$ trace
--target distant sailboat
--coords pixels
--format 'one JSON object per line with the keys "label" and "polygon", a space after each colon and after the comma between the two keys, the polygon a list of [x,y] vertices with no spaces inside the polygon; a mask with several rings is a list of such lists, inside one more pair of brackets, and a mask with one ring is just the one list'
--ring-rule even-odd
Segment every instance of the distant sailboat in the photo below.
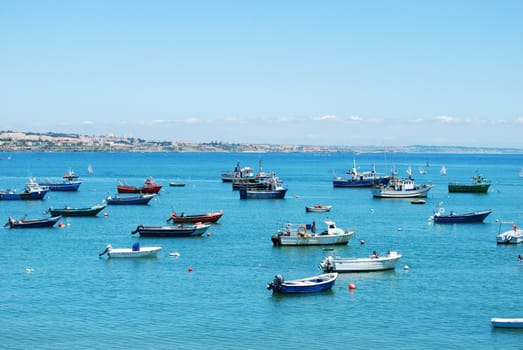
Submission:
{"label": "distant sailboat", "polygon": [[408,170],[407,168],[406,172],[408,175],[410,179],[412,176],[412,169],[410,165],[409,165]]}
{"label": "distant sailboat", "polygon": [[89,174],[93,174],[94,171],[93,170],[92,166],[89,164],[87,168],[88,175]]}
{"label": "distant sailboat", "polygon": [[440,173],[443,177],[444,176],[446,175],[446,168],[444,164],[441,168]]}
{"label": "distant sailboat", "polygon": [[523,169],[522,167],[519,173],[519,176],[522,177],[523,177]]}

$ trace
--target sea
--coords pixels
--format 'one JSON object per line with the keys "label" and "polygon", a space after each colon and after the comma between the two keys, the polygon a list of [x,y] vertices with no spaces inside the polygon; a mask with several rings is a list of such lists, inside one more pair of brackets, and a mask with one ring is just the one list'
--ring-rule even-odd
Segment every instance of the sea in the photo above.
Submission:
{"label": "sea", "polygon": [[[491,328],[492,317],[523,318],[523,263],[518,261],[523,245],[496,245],[496,235],[512,228],[510,221],[523,226],[523,179],[519,173],[523,166],[523,154],[350,153],[71,153],[0,153],[0,189],[22,189],[29,178],[58,179],[71,169],[84,181],[77,192],[49,192],[42,201],[0,201],[0,218],[44,218],[49,207],[86,207],[102,203],[108,195],[114,195],[119,181],[140,186],[150,176],[163,186],[160,194],[147,205],[109,206],[96,217],[61,219],[62,227],[35,229],[0,228],[0,349],[442,349],[523,349],[523,330]],[[315,221],[319,230],[326,220],[334,220],[339,227],[357,231],[347,246],[335,246],[334,254],[345,257],[362,257],[395,249],[403,255],[394,271],[340,274],[331,291],[301,295],[277,295],[266,288],[277,273],[289,280],[321,274],[318,265],[329,252],[322,247],[273,247],[271,237],[283,223],[306,224]],[[361,172],[376,167],[377,173],[388,174],[394,167],[403,178],[410,166],[417,184],[434,184],[424,205],[412,205],[409,199],[373,199],[369,189],[332,188],[333,176],[346,176],[355,159]],[[285,200],[241,200],[230,184],[221,182],[221,172],[232,171],[237,162],[258,171],[275,172],[289,188]],[[224,215],[204,236],[187,238],[141,238],[131,233],[138,225],[164,225],[172,212],[194,214],[223,210]],[[434,225],[428,218],[440,207],[457,212],[493,209],[483,224]],[[138,241],[141,246],[161,246],[163,251],[154,259],[110,259],[98,255],[109,244],[116,248],[128,248]],[[470,182],[477,173],[493,182],[487,194],[448,193],[448,181]],[[331,212],[306,214],[305,205],[332,205]],[[185,183],[185,187],[169,187],[171,181]],[[447,175],[439,174],[443,165]]]}

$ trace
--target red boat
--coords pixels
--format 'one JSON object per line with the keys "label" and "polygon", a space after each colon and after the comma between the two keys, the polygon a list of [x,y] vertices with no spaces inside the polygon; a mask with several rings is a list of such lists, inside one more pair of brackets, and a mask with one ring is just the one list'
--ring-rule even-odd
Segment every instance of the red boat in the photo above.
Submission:
{"label": "red boat", "polygon": [[183,212],[179,215],[174,212],[171,215],[167,220],[168,222],[172,220],[173,222],[178,223],[195,223],[199,222],[206,223],[215,223],[222,217],[223,213],[221,210],[217,212],[211,212],[203,214],[191,215],[185,215]]}
{"label": "red boat", "polygon": [[118,193],[137,193],[156,194],[160,191],[163,186],[156,183],[152,177],[150,177],[145,180],[144,185],[140,187],[136,186],[126,185],[128,184],[121,183],[117,185],[117,189]]}

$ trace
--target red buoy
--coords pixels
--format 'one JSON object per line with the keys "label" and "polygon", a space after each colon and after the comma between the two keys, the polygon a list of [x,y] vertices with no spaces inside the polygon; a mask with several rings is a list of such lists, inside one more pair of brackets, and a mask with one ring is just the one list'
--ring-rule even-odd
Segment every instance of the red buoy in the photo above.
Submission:
{"label": "red buoy", "polygon": [[193,268],[192,270],[192,267],[189,267],[188,270],[190,272],[192,272]]}
{"label": "red buoy", "polygon": [[355,284],[351,283],[348,285],[349,290],[353,290],[357,288],[356,287]]}

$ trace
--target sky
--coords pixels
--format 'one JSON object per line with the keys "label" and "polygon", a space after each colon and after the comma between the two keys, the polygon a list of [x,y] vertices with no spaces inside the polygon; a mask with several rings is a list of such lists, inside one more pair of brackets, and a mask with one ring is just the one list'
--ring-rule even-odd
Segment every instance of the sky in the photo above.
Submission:
{"label": "sky", "polygon": [[0,0],[0,130],[127,136],[160,141],[206,142],[217,141],[233,143],[365,146],[400,146],[415,145],[523,148],[523,0],[486,1],[480,0],[366,0],[297,1],[171,0]]}

